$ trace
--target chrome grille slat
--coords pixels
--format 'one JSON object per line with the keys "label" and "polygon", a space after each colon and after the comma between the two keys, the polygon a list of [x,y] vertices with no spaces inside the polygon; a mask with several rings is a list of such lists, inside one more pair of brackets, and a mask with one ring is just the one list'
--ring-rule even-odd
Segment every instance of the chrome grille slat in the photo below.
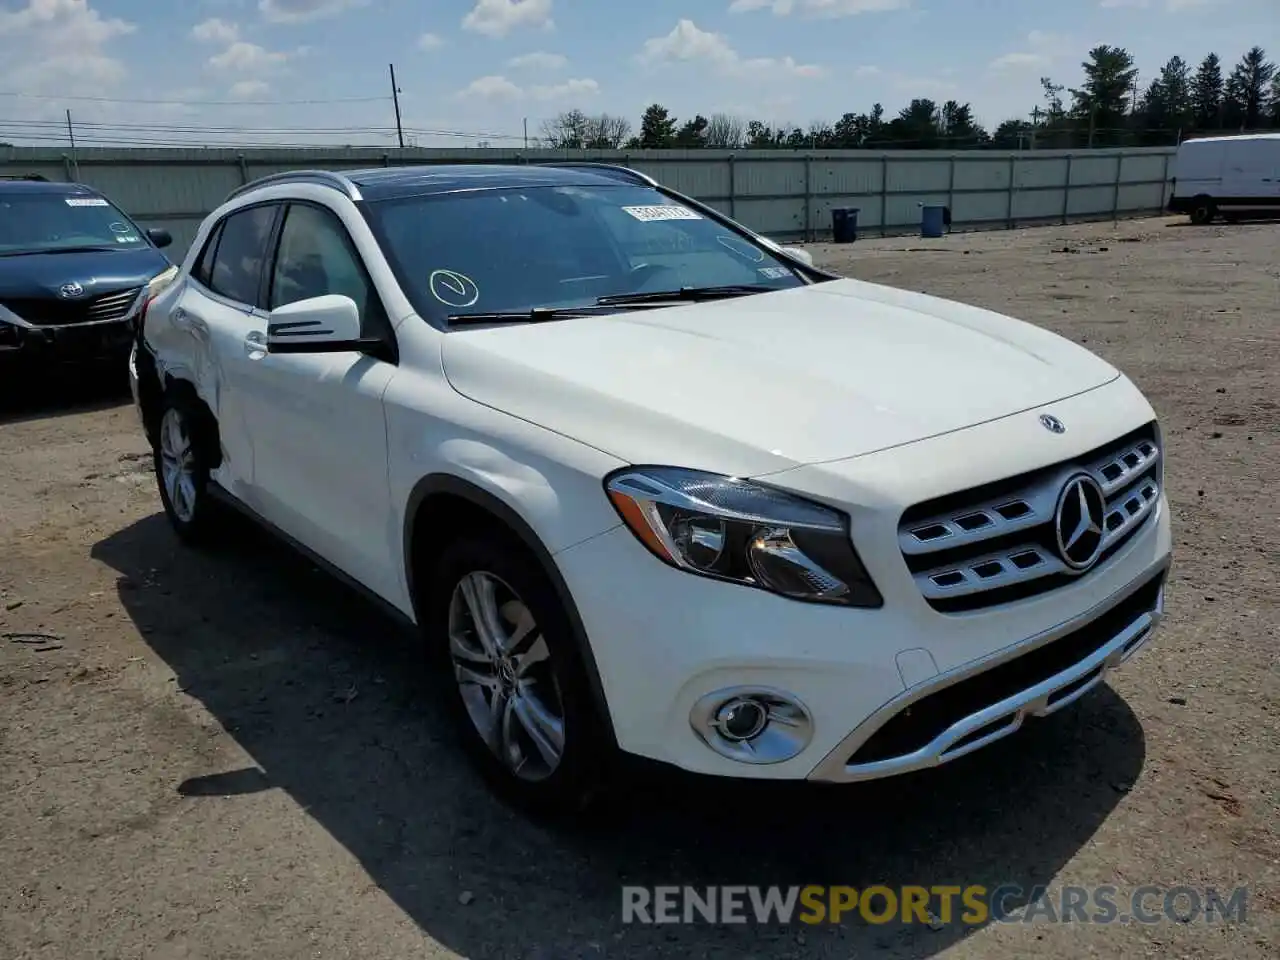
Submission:
{"label": "chrome grille slat", "polygon": [[129,316],[135,306],[140,300],[144,287],[135,287],[121,291],[114,291],[91,298],[72,300],[50,298],[12,300],[2,304],[17,316],[36,326],[60,326],[84,323],[101,323],[122,320]]}
{"label": "chrome grille slat", "polygon": [[[1116,491],[1128,485],[1144,473],[1159,460],[1160,452],[1153,440],[1144,440],[1125,447],[1118,455],[1106,457],[1094,462],[1088,469],[1101,486],[1104,494],[1109,497]],[[1109,475],[1109,468],[1115,468],[1117,472]]]}
{"label": "chrome grille slat", "polygon": [[127,315],[139,293],[137,288],[116,293],[104,295],[89,302],[87,311],[89,320],[105,320],[122,318]]}
{"label": "chrome grille slat", "polygon": [[1003,489],[998,496],[975,489],[973,501],[964,502],[963,494],[947,498],[955,507],[901,523],[898,543],[925,600],[945,611],[957,600],[972,610],[1003,601],[997,596],[986,602],[982,595],[1012,588],[1049,589],[1064,578],[1085,576],[1061,560],[1054,545],[1053,522],[1059,496],[1068,479],[1085,472],[1097,480],[1105,501],[1100,563],[1151,516],[1160,498],[1161,452],[1153,425],[1130,441],[1098,457],[1092,453],[1037,471],[1012,489]]}
{"label": "chrome grille slat", "polygon": [[[961,564],[946,565],[914,576],[926,598],[936,599],[965,596],[1018,584],[1054,574],[1066,573],[1068,569],[1062,561],[1039,545],[1027,543],[1006,551],[985,554]],[[1020,566],[1013,558],[1034,555],[1037,561],[1032,565]],[[988,565],[999,565],[1000,572],[987,576],[982,575]],[[953,582],[948,577],[960,578]]]}

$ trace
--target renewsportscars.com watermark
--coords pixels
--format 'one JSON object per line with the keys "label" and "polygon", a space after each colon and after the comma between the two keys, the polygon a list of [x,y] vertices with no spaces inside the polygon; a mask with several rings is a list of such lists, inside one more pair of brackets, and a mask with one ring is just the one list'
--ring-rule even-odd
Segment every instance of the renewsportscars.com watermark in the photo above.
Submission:
{"label": "renewsportscars.com watermark", "polygon": [[1246,922],[1247,888],[1222,891],[1212,888],[1141,886],[1124,891],[1115,886],[1066,886],[1057,890],[1008,884],[992,888],[982,885],[956,886],[820,886],[626,886],[622,887],[622,918],[624,923],[665,924],[836,924],[856,918],[870,924],[926,924],[936,929],[953,924],[973,926],[994,922],[1013,923],[1155,924],[1165,922],[1181,923],[1242,924]]}

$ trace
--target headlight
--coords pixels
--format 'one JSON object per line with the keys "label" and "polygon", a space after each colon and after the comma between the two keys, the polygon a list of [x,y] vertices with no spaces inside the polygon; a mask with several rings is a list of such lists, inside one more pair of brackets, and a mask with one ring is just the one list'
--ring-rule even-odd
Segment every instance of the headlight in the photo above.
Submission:
{"label": "headlight", "polygon": [[149,281],[146,293],[146,299],[149,300],[155,297],[160,293],[177,277],[179,270],[176,265],[172,265],[166,269]]}
{"label": "headlight", "polygon": [[794,599],[857,607],[879,607],[884,602],[855,551],[845,515],[827,507],[754,482],[674,467],[639,467],[624,469],[606,478],[606,491],[627,526],[648,549],[665,562],[692,573],[771,591]]}

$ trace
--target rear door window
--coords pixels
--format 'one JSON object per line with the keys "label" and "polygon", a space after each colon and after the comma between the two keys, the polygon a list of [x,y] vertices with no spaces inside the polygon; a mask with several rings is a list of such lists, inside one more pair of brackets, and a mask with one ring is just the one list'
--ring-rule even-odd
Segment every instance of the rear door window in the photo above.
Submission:
{"label": "rear door window", "polygon": [[263,267],[268,257],[268,246],[279,204],[265,204],[233,213],[223,221],[210,275],[207,284],[211,290],[234,301],[252,306],[263,306],[259,302],[260,285]]}

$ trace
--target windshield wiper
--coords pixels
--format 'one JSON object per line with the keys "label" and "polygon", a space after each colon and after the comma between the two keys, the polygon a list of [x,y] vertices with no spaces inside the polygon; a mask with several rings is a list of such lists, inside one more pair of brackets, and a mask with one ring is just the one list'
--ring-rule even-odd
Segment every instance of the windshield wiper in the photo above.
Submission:
{"label": "windshield wiper", "polygon": [[3,252],[0,256],[10,257],[32,255],[55,254],[64,254],[109,251],[119,249],[115,246],[97,245],[83,245],[79,246],[29,249]]}
{"label": "windshield wiper", "polygon": [[600,312],[596,305],[579,306],[559,308],[537,307],[524,310],[502,311],[462,314],[451,314],[446,318],[451,325],[460,325],[511,322],[544,322],[594,314]]}
{"label": "windshield wiper", "polygon": [[598,298],[596,303],[600,305],[619,305],[714,300],[775,291],[779,288],[756,284],[735,284],[729,285],[694,287],[684,287],[679,289],[641,293],[634,293],[604,296]]}

